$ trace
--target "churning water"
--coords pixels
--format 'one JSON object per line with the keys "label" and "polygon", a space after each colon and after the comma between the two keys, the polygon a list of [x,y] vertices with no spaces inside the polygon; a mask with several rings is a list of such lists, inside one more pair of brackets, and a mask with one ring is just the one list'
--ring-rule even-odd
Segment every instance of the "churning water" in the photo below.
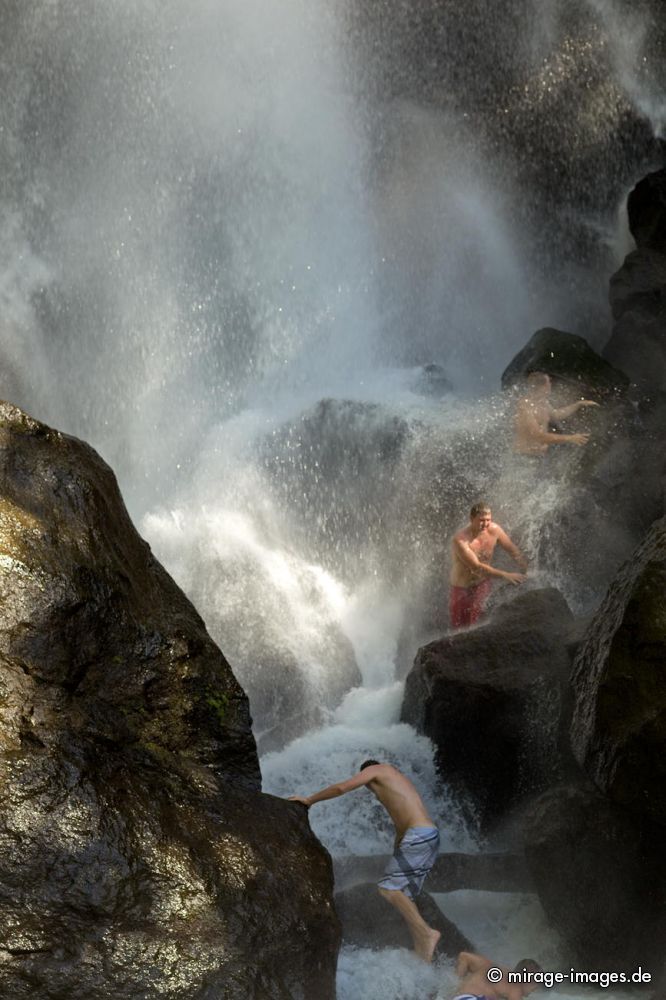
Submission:
{"label": "churning water", "polygon": [[[507,402],[493,395],[502,369],[538,325],[560,325],[602,343],[606,334],[605,286],[617,254],[617,209],[630,183],[649,161],[649,136],[663,127],[663,95],[648,2],[637,10],[618,0],[522,0],[356,5],[340,0],[30,0],[4,0],[0,138],[0,293],[4,395],[50,423],[88,439],[114,467],[133,515],[161,559],[194,601],[250,695],[267,791],[306,792],[350,773],[369,754],[397,761],[424,790],[452,849],[474,845],[435,777],[429,743],[398,721],[403,679],[420,639],[442,628],[448,538],[478,496],[492,495],[496,516],[538,561],[538,528],[564,502],[557,490],[517,489],[506,450]],[[339,975],[342,998],[408,997],[449,988],[452,970],[428,971],[404,954],[343,951]],[[339,854],[385,852],[389,836],[380,809],[360,795],[315,809],[312,822],[327,847]],[[601,575],[584,581],[558,553],[538,571],[580,607],[588,605]],[[479,920],[475,941],[494,949]]]}

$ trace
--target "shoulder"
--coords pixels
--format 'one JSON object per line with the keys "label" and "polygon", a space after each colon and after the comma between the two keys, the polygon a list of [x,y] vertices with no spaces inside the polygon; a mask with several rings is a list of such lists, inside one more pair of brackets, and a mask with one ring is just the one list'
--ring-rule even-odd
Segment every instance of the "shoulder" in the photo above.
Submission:
{"label": "shoulder", "polygon": [[372,777],[377,779],[388,778],[402,774],[396,768],[389,764],[382,763],[366,769],[367,771],[371,773]]}

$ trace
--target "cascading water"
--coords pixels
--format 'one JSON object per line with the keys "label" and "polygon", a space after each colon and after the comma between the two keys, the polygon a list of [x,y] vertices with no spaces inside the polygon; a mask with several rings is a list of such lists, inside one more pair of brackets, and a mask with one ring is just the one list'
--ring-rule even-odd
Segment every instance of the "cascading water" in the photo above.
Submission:
{"label": "cascading water", "polygon": [[[441,627],[447,540],[475,498],[491,494],[497,519],[538,559],[540,528],[567,500],[556,488],[533,497],[516,487],[507,448],[508,403],[491,395],[504,365],[538,325],[559,325],[603,342],[605,286],[613,257],[617,205],[631,179],[651,156],[649,115],[657,132],[663,117],[647,3],[638,13],[610,0],[483,2],[402,5],[260,0],[63,0],[5,3],[0,162],[2,345],[6,395],[36,416],[89,440],[115,468],[132,513],[161,559],[194,601],[250,695],[267,789],[280,794],[311,790],[354,770],[365,755],[395,760],[427,791],[450,848],[470,848],[471,838],[434,775],[430,745],[398,720],[403,678],[420,639]],[[381,957],[345,950],[340,965],[340,997],[407,997],[451,986],[401,952]],[[338,854],[385,852],[389,838],[382,812],[367,797],[320,806],[311,819],[326,846]],[[582,581],[561,552],[538,570],[582,609],[595,600],[607,566]],[[507,960],[532,916],[508,927]],[[478,945],[499,946],[478,924]]]}

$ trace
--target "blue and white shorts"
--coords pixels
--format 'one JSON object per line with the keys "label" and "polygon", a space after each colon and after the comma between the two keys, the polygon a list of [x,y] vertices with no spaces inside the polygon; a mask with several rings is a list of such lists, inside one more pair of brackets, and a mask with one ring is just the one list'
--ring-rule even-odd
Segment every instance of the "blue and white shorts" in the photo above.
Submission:
{"label": "blue and white shorts", "polygon": [[438,831],[434,826],[410,827],[403,836],[387,866],[384,875],[378,883],[379,888],[401,891],[413,900],[421,891],[425,878],[433,866],[439,849],[440,836]]}

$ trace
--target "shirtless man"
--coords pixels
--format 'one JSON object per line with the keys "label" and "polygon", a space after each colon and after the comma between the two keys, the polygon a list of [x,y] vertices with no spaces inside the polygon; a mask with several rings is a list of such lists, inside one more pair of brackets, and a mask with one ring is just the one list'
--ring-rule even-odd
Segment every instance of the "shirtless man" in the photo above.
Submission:
{"label": "shirtless man", "polygon": [[393,855],[378,886],[380,894],[396,908],[408,925],[417,955],[426,962],[431,962],[441,934],[423,920],[413,900],[420,891],[426,876],[434,864],[439,845],[439,833],[428,813],[422,799],[411,781],[395,767],[368,759],[361,766],[359,773],[347,780],[331,785],[308,797],[294,796],[289,798],[308,807],[316,803],[340,796],[366,785],[388,812],[396,831]]}
{"label": "shirtless man", "polygon": [[552,444],[572,444],[576,446],[584,446],[589,441],[590,433],[563,434],[548,430],[550,422],[565,419],[584,407],[595,407],[600,405],[593,401],[582,399],[568,406],[556,410],[550,406],[551,380],[547,373],[535,372],[527,376],[527,394],[520,399],[517,407],[514,424],[515,429],[514,450],[520,454],[532,456],[544,456]]}
{"label": "shirtless man", "polygon": [[[523,974],[541,972],[541,967],[533,959],[523,959],[511,970],[477,954],[462,951],[457,958],[456,972],[460,980],[456,1000],[521,1000],[541,984],[533,981],[510,983],[507,976],[510,971]],[[499,982],[493,982],[488,977],[489,970],[493,970],[493,980],[498,969],[502,974]]]}
{"label": "shirtless man", "polygon": [[[455,535],[452,542],[452,559],[449,607],[451,628],[459,628],[474,624],[482,614],[491,588],[493,577],[505,579],[513,585],[518,585],[524,581],[528,561],[499,525],[492,521],[490,508],[485,503],[478,503],[471,508],[469,524]],[[520,568],[520,573],[504,571],[491,566],[494,551],[497,543],[508,552]]]}

